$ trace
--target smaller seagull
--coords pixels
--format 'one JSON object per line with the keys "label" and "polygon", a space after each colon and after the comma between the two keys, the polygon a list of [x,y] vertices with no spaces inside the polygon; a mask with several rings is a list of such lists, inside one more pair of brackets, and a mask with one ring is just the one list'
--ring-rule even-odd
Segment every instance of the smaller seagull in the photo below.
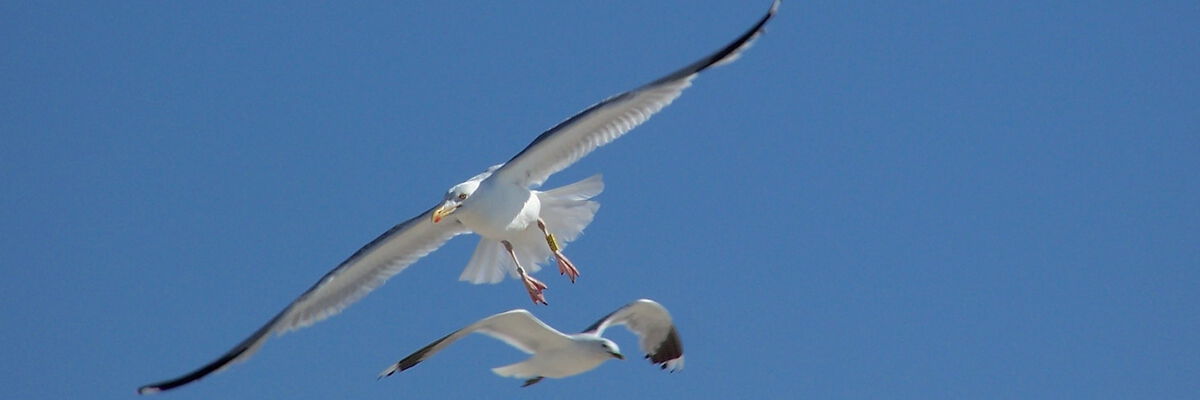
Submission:
{"label": "smaller seagull", "polygon": [[409,369],[470,333],[479,332],[500,340],[533,356],[521,362],[492,369],[497,375],[527,380],[521,387],[532,385],[546,378],[563,378],[589,371],[611,358],[624,359],[617,344],[601,336],[609,326],[624,325],[638,336],[641,349],[649,361],[671,372],[682,369],[684,362],[682,343],[666,309],[652,300],[640,299],[622,307],[599,320],[579,334],[564,334],[546,324],[524,309],[512,310],[487,317],[452,333],[426,346],[389,367],[380,374],[381,378]]}

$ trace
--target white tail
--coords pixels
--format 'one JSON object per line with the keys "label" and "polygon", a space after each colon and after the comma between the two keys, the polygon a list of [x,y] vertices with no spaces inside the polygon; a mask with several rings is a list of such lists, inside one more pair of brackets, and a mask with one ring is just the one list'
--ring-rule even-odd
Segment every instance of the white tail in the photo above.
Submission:
{"label": "white tail", "polygon": [[500,376],[505,377],[521,378],[524,379],[537,377],[538,375],[530,371],[532,369],[531,364],[532,358],[531,358],[524,361],[501,367],[493,368],[492,372]]}

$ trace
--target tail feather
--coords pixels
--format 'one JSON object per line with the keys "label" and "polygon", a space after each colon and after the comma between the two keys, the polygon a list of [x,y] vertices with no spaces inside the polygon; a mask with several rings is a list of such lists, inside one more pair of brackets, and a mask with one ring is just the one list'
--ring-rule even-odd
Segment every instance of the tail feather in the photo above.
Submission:
{"label": "tail feather", "polygon": [[602,192],[604,188],[603,178],[601,174],[597,174],[571,184],[542,192],[540,200],[545,201],[547,197],[555,199],[578,200],[586,200],[596,196]]}
{"label": "tail feather", "polygon": [[526,379],[538,377],[539,375],[531,371],[532,367],[530,366],[532,358],[524,361],[492,369],[492,372],[503,377],[508,377]]}
{"label": "tail feather", "polygon": [[600,206],[598,202],[589,200],[603,191],[604,187],[602,176],[598,174],[575,183],[548,191],[539,193],[539,199],[542,205],[541,215],[551,233],[555,235],[563,245],[576,239],[593,219]]}
{"label": "tail feather", "polygon": [[459,278],[460,281],[465,281],[477,284],[486,283],[493,284],[502,281],[505,275],[504,267],[512,263],[506,259],[507,255],[500,242],[481,237],[471,258]]}

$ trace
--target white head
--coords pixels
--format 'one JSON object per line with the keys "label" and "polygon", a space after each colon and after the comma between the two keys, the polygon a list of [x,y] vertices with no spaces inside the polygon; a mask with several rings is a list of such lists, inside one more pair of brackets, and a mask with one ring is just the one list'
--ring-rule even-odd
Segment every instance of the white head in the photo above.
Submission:
{"label": "white head", "polygon": [[449,215],[459,208],[465,200],[469,198],[476,190],[480,184],[480,180],[473,179],[456,185],[450,188],[445,195],[443,202],[433,213],[431,218],[434,223],[440,222],[440,220]]}
{"label": "white head", "polygon": [[624,358],[620,351],[619,346],[614,342],[608,339],[601,337],[583,337],[579,339],[585,343],[587,343],[588,348],[593,349],[596,353],[601,354],[605,357],[617,358],[623,360]]}

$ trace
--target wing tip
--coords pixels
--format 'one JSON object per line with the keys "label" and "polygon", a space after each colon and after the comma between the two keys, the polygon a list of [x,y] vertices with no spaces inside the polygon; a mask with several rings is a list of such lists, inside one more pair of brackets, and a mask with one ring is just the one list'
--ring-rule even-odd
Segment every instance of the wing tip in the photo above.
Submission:
{"label": "wing tip", "polygon": [[668,361],[663,364],[663,369],[668,371],[669,373],[673,373],[682,370],[684,366],[684,356],[681,355],[680,357]]}
{"label": "wing tip", "polygon": [[[403,359],[393,364],[382,372],[377,380],[411,368],[422,362],[433,354],[440,350],[439,346],[461,332],[461,329],[445,336],[429,344],[409,355]],[[518,311],[526,311],[524,310],[513,310],[509,312]]]}
{"label": "wing tip", "polygon": [[142,395],[147,395],[154,394],[162,392],[162,389],[156,386],[148,385],[137,388],[137,394]]}
{"label": "wing tip", "polygon": [[220,357],[186,374],[173,379],[166,380],[145,385],[138,388],[137,393],[143,395],[157,393],[174,389],[202,379],[213,373],[223,370],[232,365],[245,360],[255,352],[265,341],[274,329],[277,322],[289,309],[286,309]]}
{"label": "wing tip", "polygon": [[646,298],[642,298],[637,300],[631,303],[639,303],[653,305],[657,306],[661,308],[665,308],[659,303],[651,299]]}
{"label": "wing tip", "polygon": [[138,388],[137,393],[141,395],[145,395],[158,393],[180,387],[199,380],[236,362],[241,355],[246,353],[246,351],[250,347],[238,347],[231,352],[187,374],[174,379],[154,383],[142,386]]}
{"label": "wing tip", "polygon": [[772,4],[767,13],[754,26],[735,42],[731,49],[727,48],[728,51],[725,56],[720,58],[705,68],[719,67],[733,62],[740,58],[745,51],[766,31],[765,26],[776,14],[781,3],[781,0],[775,0]]}
{"label": "wing tip", "polygon": [[377,380],[387,377],[391,376],[397,372],[401,371],[400,363],[394,363],[378,375]]}
{"label": "wing tip", "polygon": [[682,81],[686,84],[690,84],[690,80],[700,73],[710,68],[722,66],[738,59],[744,51],[748,49],[753,43],[765,30],[765,26],[775,15],[782,0],[775,0],[766,14],[753,26],[727,45],[716,52],[698,61],[643,87],[650,87],[670,82]]}
{"label": "wing tip", "polygon": [[653,355],[648,354],[644,356],[650,363],[659,366],[661,370],[665,370],[670,373],[673,373],[683,369],[684,363],[684,356],[681,355],[675,358],[661,361],[654,361]]}

